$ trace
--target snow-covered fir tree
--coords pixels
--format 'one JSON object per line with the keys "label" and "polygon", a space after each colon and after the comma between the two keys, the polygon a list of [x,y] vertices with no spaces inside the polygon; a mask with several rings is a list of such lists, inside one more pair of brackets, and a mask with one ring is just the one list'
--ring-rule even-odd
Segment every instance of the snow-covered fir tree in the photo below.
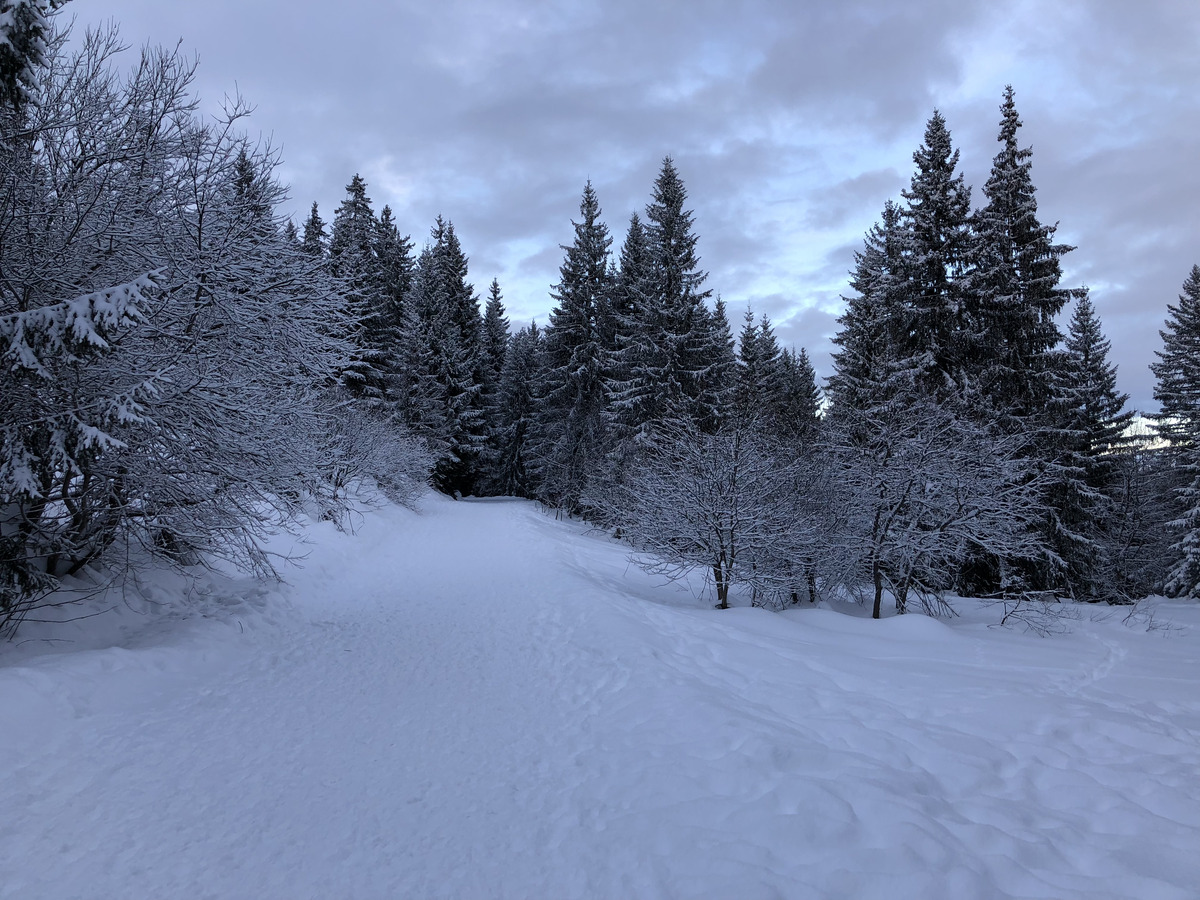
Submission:
{"label": "snow-covered fir tree", "polygon": [[[628,332],[620,337],[627,370],[610,384],[611,411],[624,447],[617,452],[627,454],[631,446],[652,436],[656,428],[673,421],[703,422],[713,414],[705,396],[728,388],[715,383],[712,367],[729,362],[710,357],[715,340],[712,315],[704,305],[711,293],[703,287],[707,275],[699,267],[692,211],[685,208],[687,192],[670,156],[665,159],[655,183],[652,201],[646,208],[644,276],[641,280],[641,307],[633,310]],[[632,227],[627,245],[636,233]]]}
{"label": "snow-covered fir tree", "polygon": [[322,259],[327,253],[327,236],[326,225],[318,212],[318,204],[314,201],[311,207],[310,213],[303,226],[302,239],[302,249],[310,255]]}
{"label": "snow-covered fir tree", "polygon": [[415,265],[414,246],[410,237],[401,234],[390,207],[385,204],[375,225],[375,231],[372,242],[373,270],[375,281],[372,292],[376,299],[378,313],[382,327],[389,330],[389,343],[395,341],[395,332],[403,318],[403,300],[410,290]]}
{"label": "snow-covered fir tree", "polygon": [[366,182],[356,173],[346,188],[346,195],[334,215],[328,249],[329,269],[340,280],[348,317],[354,324],[355,352],[343,370],[341,381],[350,393],[368,408],[381,410],[386,407],[389,390],[388,375],[391,338],[383,313],[380,278],[375,246],[379,225],[366,192]]}
{"label": "snow-covered fir tree", "polygon": [[498,398],[500,380],[510,340],[508,320],[506,316],[502,293],[498,279],[493,278],[484,309],[482,338],[483,378],[481,387],[488,445],[483,466],[486,471],[484,477],[490,491],[494,489],[494,470],[496,462],[492,438],[500,426],[499,421]]}
{"label": "snow-covered fir tree", "polygon": [[1066,303],[1084,292],[1060,287],[1062,257],[1073,248],[1053,242],[1056,226],[1040,224],[1032,174],[1032,150],[1020,147],[1017,138],[1020,122],[1011,85],[1005,91],[998,141],[1004,146],[995,158],[983,192],[988,202],[972,216],[973,233],[969,255],[970,270],[964,296],[967,333],[962,378],[973,397],[981,401],[988,415],[1027,421],[1011,422],[1007,430],[1035,431],[1042,426],[1038,420],[1049,402],[1056,350],[1063,337],[1054,320]]}
{"label": "snow-covered fir tree", "polygon": [[574,512],[579,509],[589,479],[600,469],[605,447],[605,409],[603,323],[607,318],[610,286],[609,256],[611,239],[606,225],[600,219],[601,210],[591,182],[586,183],[580,204],[580,220],[574,223],[574,242],[566,247],[559,280],[552,293],[555,304],[543,336],[534,445],[535,477],[539,496],[548,504]]}
{"label": "snow-covered fir tree", "polygon": [[701,337],[700,355],[707,365],[701,376],[696,422],[701,431],[714,434],[727,423],[732,412],[736,385],[737,361],[734,342],[723,298],[718,297],[711,312],[706,307],[702,308],[705,320]]}
{"label": "snow-covered fir tree", "polygon": [[489,486],[492,492],[509,496],[532,497],[534,487],[530,477],[530,444],[536,410],[536,389],[539,379],[539,361],[541,357],[541,332],[534,322],[512,336],[507,349],[498,384],[495,406],[495,428],[489,438],[490,453]]}
{"label": "snow-covered fir tree", "polygon": [[779,437],[787,444],[798,449],[801,444],[810,443],[816,438],[820,423],[823,398],[814,368],[808,356],[806,349],[802,347],[798,353],[790,349],[784,350],[781,357],[782,376],[784,384],[783,398],[776,416]]}
{"label": "snow-covered fir tree", "polygon": [[1124,409],[1127,397],[1116,390],[1116,367],[1108,362],[1109,344],[1090,298],[1085,294],[1075,303],[1062,360],[1053,370],[1048,429],[1056,438],[1050,450],[1053,478],[1044,495],[1054,515],[1053,548],[1061,573],[1062,589],[1081,600],[1120,600],[1115,574],[1113,536],[1120,532],[1115,501],[1123,460],[1119,452],[1125,442],[1123,436],[1133,416]]}
{"label": "snow-covered fir tree", "polygon": [[1170,442],[1180,483],[1175,492],[1177,507],[1171,526],[1178,538],[1173,548],[1176,557],[1168,573],[1165,589],[1172,596],[1200,597],[1200,265],[1194,265],[1183,285],[1178,304],[1169,306],[1165,329],[1160,331],[1164,349],[1155,352],[1158,359],[1150,366],[1157,379],[1154,396],[1161,408],[1157,418],[1158,432]]}
{"label": "snow-covered fir tree", "polygon": [[47,41],[51,37],[53,13],[65,4],[66,0],[0,0],[0,105],[19,108],[38,87],[39,74],[47,59]]}
{"label": "snow-covered fir tree", "polygon": [[836,415],[867,409],[887,400],[898,392],[911,392],[915,367],[923,366],[924,357],[918,354],[915,361],[902,358],[908,340],[908,294],[903,255],[906,242],[900,208],[889,200],[879,221],[866,233],[863,250],[856,253],[850,285],[856,293],[845,300],[847,309],[838,320],[839,330],[832,340],[839,349],[833,355],[834,372],[828,386],[832,413]]}
{"label": "snow-covered fir tree", "polygon": [[509,340],[509,325],[503,301],[503,296],[498,279],[494,278],[489,288],[488,298],[485,303],[483,326],[483,355],[485,363],[486,382],[494,385],[498,383],[503,368]]}
{"label": "snow-covered fir tree", "polygon": [[952,147],[951,135],[941,114],[936,110],[926,125],[923,145],[912,155],[917,168],[909,188],[901,193],[906,202],[901,211],[902,265],[905,288],[903,329],[896,332],[900,359],[910,358],[918,367],[917,380],[922,389],[942,399],[957,397],[959,369],[964,350],[963,318],[964,294],[963,274],[969,243],[970,186],[965,185],[963,175],[957,172],[960,152]]}
{"label": "snow-covered fir tree", "polygon": [[415,433],[427,442],[434,460],[434,482],[443,491],[467,493],[474,489],[487,436],[482,392],[481,321],[472,286],[467,281],[467,262],[451,223],[438,217],[431,234],[432,242],[419,255],[409,296],[405,298],[402,337],[403,366],[399,389],[405,401],[404,416]]}
{"label": "snow-covered fir tree", "polygon": [[786,388],[782,366],[782,354],[769,319],[765,314],[757,323],[752,310],[747,309],[739,336],[737,366],[735,376],[734,413],[739,421],[753,425],[768,433],[774,433],[777,427],[776,414],[783,404]]}

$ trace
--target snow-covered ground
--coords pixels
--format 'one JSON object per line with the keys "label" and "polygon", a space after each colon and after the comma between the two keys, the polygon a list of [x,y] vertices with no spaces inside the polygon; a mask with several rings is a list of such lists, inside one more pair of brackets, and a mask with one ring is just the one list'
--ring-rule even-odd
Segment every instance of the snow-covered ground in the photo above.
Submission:
{"label": "snow-covered ground", "polygon": [[983,612],[947,624],[916,615],[876,622],[826,609],[718,611],[680,586],[663,585],[628,564],[622,547],[518,501],[460,502],[429,496],[418,514],[390,507],[365,515],[353,537],[314,525],[308,559],[276,595],[230,580],[222,595],[192,597],[185,614],[116,612],[52,632],[75,643],[26,642],[0,648],[0,898],[13,898],[732,898],[1192,898],[1200,894],[1200,607],[1160,602],[1156,619],[1176,628],[1154,631],[1084,618],[1068,635],[1044,638],[986,626]]}

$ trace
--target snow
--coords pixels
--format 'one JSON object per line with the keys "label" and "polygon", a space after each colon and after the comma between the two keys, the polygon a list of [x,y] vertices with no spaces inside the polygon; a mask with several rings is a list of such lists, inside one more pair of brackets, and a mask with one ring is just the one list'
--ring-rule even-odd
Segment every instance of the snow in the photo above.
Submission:
{"label": "snow", "polygon": [[[723,611],[680,585],[663,585],[629,564],[622,546],[520,501],[459,502],[430,495],[418,514],[390,506],[364,514],[353,536],[314,523],[307,558],[282,589],[267,593],[247,581],[214,578],[179,609],[134,604],[51,632],[31,626],[0,658],[0,897],[413,898],[1196,898],[1200,877],[1200,690],[1200,605],[1158,602],[1157,631],[1084,616],[1067,635],[1044,638],[986,626],[994,612],[973,609],[949,624],[915,615],[876,621],[822,607],[776,614],[746,607]],[[151,572],[144,588],[152,601],[182,586]],[[46,633],[75,643],[44,643]]]}

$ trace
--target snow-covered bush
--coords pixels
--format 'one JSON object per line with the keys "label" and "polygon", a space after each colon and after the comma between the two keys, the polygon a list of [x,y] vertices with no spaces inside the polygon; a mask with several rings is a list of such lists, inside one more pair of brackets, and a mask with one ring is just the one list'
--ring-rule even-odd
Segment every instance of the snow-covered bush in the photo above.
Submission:
{"label": "snow-covered bush", "polygon": [[[270,148],[250,143],[239,131],[248,110],[236,100],[217,119],[199,116],[190,90],[195,66],[174,52],[147,49],[128,75],[118,73],[118,36],[112,29],[87,34],[78,50],[68,53],[63,38],[51,36],[45,65],[26,104],[0,109],[0,628],[16,623],[56,577],[90,564],[120,537],[181,560],[214,553],[264,573],[272,568],[257,541],[264,529],[286,525],[328,465],[330,419],[321,402],[351,351],[339,283],[288,237],[276,209],[285,190],[271,175],[278,161]],[[401,456],[414,447],[397,433]]]}
{"label": "snow-covered bush", "polygon": [[640,565],[674,579],[693,570],[710,572],[720,608],[728,607],[730,587],[739,583],[750,587],[757,602],[769,603],[807,593],[823,549],[827,512],[819,464],[784,453],[752,429],[734,425],[713,435],[683,424],[663,430],[621,483],[608,485],[588,501],[637,551]]}

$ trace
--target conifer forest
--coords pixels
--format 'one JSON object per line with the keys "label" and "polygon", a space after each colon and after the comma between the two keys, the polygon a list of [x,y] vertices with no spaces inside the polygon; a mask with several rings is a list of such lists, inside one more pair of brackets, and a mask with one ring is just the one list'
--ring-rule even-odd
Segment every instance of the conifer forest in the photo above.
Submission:
{"label": "conifer forest", "polygon": [[287,219],[273,146],[247,137],[248,106],[232,100],[218,120],[199,113],[193,90],[195,64],[171,49],[146,49],[131,67],[118,61],[115,29],[73,33],[59,26],[58,0],[3,0],[0,17],[0,630],[9,635],[71,576],[151,557],[177,567],[217,558],[266,577],[276,568],[261,539],[307,511],[341,523],[364,484],[409,505],[430,486],[451,497],[523,497],[615,536],[667,577],[704,571],[719,607],[736,587],[769,609],[849,595],[871,609],[952,614],[954,596],[996,598],[1008,617],[1068,601],[1128,605],[1149,594],[1200,599],[1200,266],[1185,272],[1161,330],[1153,430],[1136,429],[1115,375],[1104,325],[1086,290],[1063,282],[1062,260],[1072,250],[1041,217],[1014,89],[1000,93],[995,147],[962,147],[962,153],[994,159],[982,191],[972,197],[948,123],[934,110],[912,158],[910,187],[881,203],[846,281],[832,372],[816,373],[804,347],[782,346],[767,315],[731,319],[702,262],[703,251],[682,169],[667,156],[638,211],[606,218],[599,193],[582,176],[578,208],[562,212],[573,223],[543,324],[510,321],[503,284],[471,270],[448,209],[434,223],[400,223],[353,171],[339,206]]}

